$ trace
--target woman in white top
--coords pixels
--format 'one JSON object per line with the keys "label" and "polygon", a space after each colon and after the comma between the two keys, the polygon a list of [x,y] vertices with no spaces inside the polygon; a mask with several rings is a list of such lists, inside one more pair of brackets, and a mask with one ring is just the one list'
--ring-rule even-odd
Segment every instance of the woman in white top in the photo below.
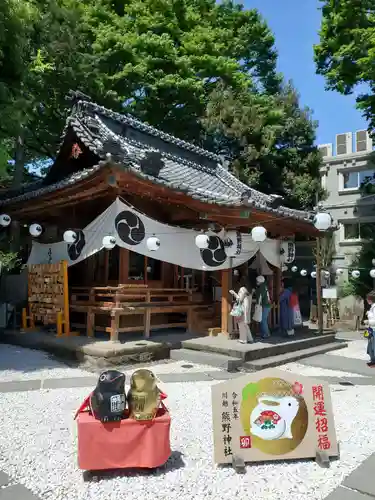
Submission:
{"label": "woman in white top", "polygon": [[243,313],[237,319],[239,330],[239,342],[244,343],[253,343],[253,339],[250,328],[251,318],[252,292],[250,295],[247,288],[243,286],[239,290],[237,294],[234,290],[230,290],[230,292],[234,297],[237,302],[242,308]]}
{"label": "woman in white top", "polygon": [[368,294],[367,299],[368,304],[370,305],[370,309],[367,313],[367,319],[368,317],[367,323],[369,328],[367,352],[370,358],[370,361],[367,365],[371,367],[375,367],[375,336],[374,338],[375,330],[375,292],[373,291]]}

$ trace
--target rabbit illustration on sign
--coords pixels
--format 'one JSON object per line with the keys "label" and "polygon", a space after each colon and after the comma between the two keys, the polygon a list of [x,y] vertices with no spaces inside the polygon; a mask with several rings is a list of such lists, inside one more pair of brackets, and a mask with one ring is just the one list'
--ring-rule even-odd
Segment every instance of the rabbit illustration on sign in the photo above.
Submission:
{"label": "rabbit illustration on sign", "polygon": [[280,397],[264,395],[258,399],[258,404],[253,410],[250,417],[250,430],[251,434],[265,440],[288,439],[293,439],[291,430],[292,424],[299,410],[299,401],[294,396],[286,396]]}

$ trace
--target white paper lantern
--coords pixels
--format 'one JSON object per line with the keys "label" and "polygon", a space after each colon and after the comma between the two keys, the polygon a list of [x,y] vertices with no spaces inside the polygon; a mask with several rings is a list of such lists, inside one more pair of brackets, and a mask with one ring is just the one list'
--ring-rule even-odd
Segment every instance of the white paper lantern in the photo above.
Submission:
{"label": "white paper lantern", "polygon": [[343,269],[339,268],[336,270],[336,275],[339,275],[337,276],[343,275],[344,271]]}
{"label": "white paper lantern", "polygon": [[317,274],[316,271],[312,271],[311,273],[311,277],[314,279],[315,279]]}
{"label": "white paper lantern", "polygon": [[372,260],[372,265],[375,266],[375,258],[373,259]]}
{"label": "white paper lantern", "polygon": [[267,232],[265,228],[261,226],[255,226],[251,231],[251,236],[254,242],[263,242],[266,240],[267,236]]}
{"label": "white paper lantern", "polygon": [[375,269],[371,269],[369,275],[370,273],[370,277],[374,279],[375,279]]}
{"label": "white paper lantern", "polygon": [[314,226],[320,231],[324,231],[328,230],[331,226],[332,224],[332,218],[330,214],[326,212],[320,212],[315,215],[314,220]]}
{"label": "white paper lantern", "polygon": [[360,277],[360,271],[358,270],[353,270],[351,274],[352,277],[356,279]]}
{"label": "white paper lantern", "polygon": [[327,280],[330,276],[330,272],[328,271],[324,271],[323,273],[325,278],[327,278]]}
{"label": "white paper lantern", "polygon": [[156,251],[159,249],[160,245],[160,241],[156,236],[152,236],[147,239],[146,244],[149,251]]}
{"label": "white paper lantern", "polygon": [[0,225],[3,227],[7,227],[9,226],[11,222],[11,218],[10,216],[6,214],[2,214],[1,216],[0,214]]}
{"label": "white paper lantern", "polygon": [[30,235],[33,237],[39,237],[42,233],[43,230],[41,225],[36,223],[30,225],[29,230]]}
{"label": "white paper lantern", "polygon": [[72,230],[68,230],[64,232],[63,237],[63,238],[65,242],[70,244],[75,242],[76,241],[78,237],[76,232]]}
{"label": "white paper lantern", "polygon": [[147,266],[146,271],[147,269],[147,273],[151,273],[152,271],[152,270],[151,266]]}
{"label": "white paper lantern", "polygon": [[298,271],[298,267],[296,266],[294,266],[291,268],[292,272],[297,272]]}
{"label": "white paper lantern", "polygon": [[300,271],[301,276],[307,276],[307,270],[303,269]]}
{"label": "white paper lantern", "polygon": [[206,234],[202,233],[198,235],[197,235],[195,239],[195,243],[198,248],[204,250],[202,249],[207,249],[209,245],[209,238]]}
{"label": "white paper lantern", "polygon": [[283,264],[282,269],[281,267],[282,272],[287,272],[288,271],[288,267],[284,265]]}
{"label": "white paper lantern", "polygon": [[239,274],[238,268],[237,270],[236,268],[233,272],[234,276],[238,276]]}
{"label": "white paper lantern", "polygon": [[110,250],[114,248],[116,245],[116,239],[114,236],[108,235],[106,236],[104,236],[102,242],[102,246],[106,249]]}

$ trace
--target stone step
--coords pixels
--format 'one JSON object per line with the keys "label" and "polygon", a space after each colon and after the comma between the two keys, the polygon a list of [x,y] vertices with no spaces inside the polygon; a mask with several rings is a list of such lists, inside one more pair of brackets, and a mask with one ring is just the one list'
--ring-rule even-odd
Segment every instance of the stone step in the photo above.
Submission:
{"label": "stone step", "polygon": [[272,368],[313,356],[329,352],[347,347],[347,343],[337,341],[303,349],[258,359],[254,359],[246,362],[241,366],[241,371],[245,371],[250,372],[262,370],[268,368]]}
{"label": "stone step", "polygon": [[180,348],[182,349],[174,349],[170,351],[170,359],[177,361],[184,361],[192,363],[206,365],[218,368],[225,370],[229,372],[235,372],[241,366],[242,362],[241,358],[232,357],[220,354],[214,353],[205,352]]}
{"label": "stone step", "polygon": [[327,333],[322,335],[315,334],[304,336],[300,339],[298,333],[294,339],[285,339],[278,337],[271,337],[269,341],[259,342],[252,344],[243,345],[235,341],[220,336],[216,337],[204,337],[183,341],[181,346],[185,349],[211,353],[215,353],[237,358],[241,358],[244,362],[289,353],[332,343],[335,339],[335,333]]}

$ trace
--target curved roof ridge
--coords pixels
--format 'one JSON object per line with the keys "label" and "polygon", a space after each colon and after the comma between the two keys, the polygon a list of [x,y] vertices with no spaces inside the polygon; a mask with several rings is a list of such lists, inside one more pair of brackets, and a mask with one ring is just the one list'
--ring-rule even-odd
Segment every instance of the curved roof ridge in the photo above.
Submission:
{"label": "curved roof ridge", "polygon": [[165,141],[200,155],[221,163],[222,160],[220,156],[216,154],[170,134],[162,131],[153,126],[150,125],[135,118],[128,114],[122,114],[114,111],[90,101],[81,100],[75,106],[78,111],[83,110],[81,109],[92,110],[95,112],[100,113],[108,117],[129,125],[134,128],[140,131],[146,132]]}

